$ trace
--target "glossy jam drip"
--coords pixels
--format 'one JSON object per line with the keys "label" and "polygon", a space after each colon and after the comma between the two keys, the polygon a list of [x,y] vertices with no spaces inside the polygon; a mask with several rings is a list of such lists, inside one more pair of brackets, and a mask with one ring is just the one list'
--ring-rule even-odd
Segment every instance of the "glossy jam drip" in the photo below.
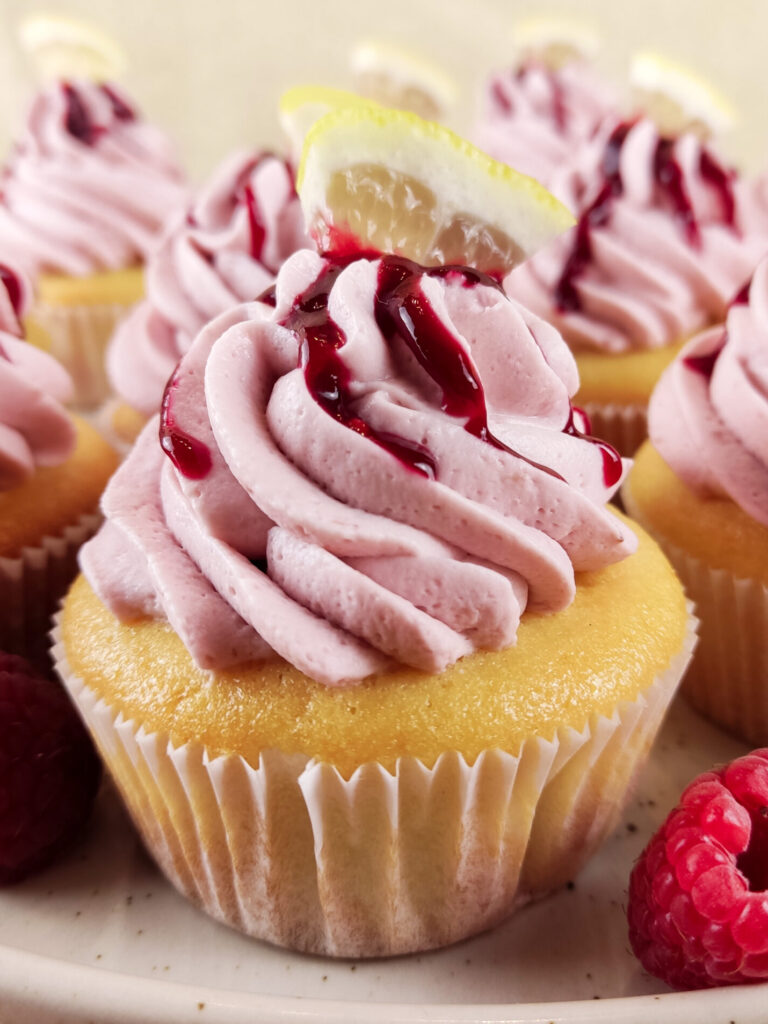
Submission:
{"label": "glossy jam drip", "polygon": [[274,283],[268,287],[258,296],[256,300],[274,308],[276,307],[276,285]]}
{"label": "glossy jam drip", "polygon": [[23,297],[21,282],[16,274],[7,266],[0,264],[0,281],[7,292],[10,301],[17,318],[21,318]]}
{"label": "glossy jam drip", "polygon": [[284,325],[297,333],[301,341],[300,358],[308,389],[313,398],[328,414],[348,428],[372,440],[395,457],[409,469],[431,479],[436,476],[436,463],[425,447],[388,432],[378,431],[355,412],[350,386],[351,375],[337,353],[346,341],[344,334],[328,313],[328,299],[333,283],[350,260],[343,258],[329,263],[327,270],[297,299]]}
{"label": "glossy jam drip", "polygon": [[719,198],[722,211],[722,220],[729,228],[736,230],[736,203],[733,185],[736,176],[733,171],[723,168],[706,149],[702,149],[699,164],[700,173],[709,186],[715,190]]}
{"label": "glossy jam drip", "polygon": [[576,406],[572,406],[563,433],[570,435],[597,445],[601,453],[603,466],[603,478],[606,487],[613,487],[620,481],[623,471],[623,466],[621,457],[617,450],[606,441],[591,435],[591,424],[587,413],[582,409]]}
{"label": "glossy jam drip", "polygon": [[654,179],[662,192],[670,202],[676,218],[683,228],[688,243],[694,247],[700,244],[700,234],[689,195],[686,188],[682,169],[676,158],[674,150],[675,140],[671,138],[660,138],[657,144],[653,164]]}
{"label": "glossy jam drip", "polygon": [[601,162],[602,184],[596,197],[580,216],[576,227],[573,245],[555,289],[555,300],[557,308],[562,312],[577,311],[583,307],[575,282],[592,260],[592,231],[606,223],[609,219],[613,200],[624,191],[620,171],[620,154],[626,138],[634,123],[625,121],[616,127],[606,143]]}
{"label": "glossy jam drip", "polygon": [[709,353],[702,355],[695,355],[684,357],[682,361],[684,366],[691,371],[698,374],[708,381],[711,379],[719,356],[725,344],[725,337],[722,342],[716,349]]}
{"label": "glossy jam drip", "polygon": [[164,392],[161,408],[159,435],[161,446],[177,470],[186,478],[196,480],[205,478],[212,468],[212,461],[209,449],[205,444],[180,429],[176,423],[173,413],[173,395],[178,385],[176,374],[169,379]]}
{"label": "glossy jam drip", "polygon": [[732,299],[730,304],[731,306],[740,305],[747,305],[749,302],[749,295],[752,281],[751,277],[741,288]]}
{"label": "glossy jam drip", "polygon": [[93,122],[77,90],[68,83],[63,83],[62,88],[66,101],[65,129],[68,133],[86,146],[94,146],[104,129]]}
{"label": "glossy jam drip", "polygon": [[495,103],[505,115],[510,116],[514,110],[513,105],[509,98],[506,94],[498,81],[494,81],[491,87],[491,94]]}
{"label": "glossy jam drip", "polygon": [[243,191],[244,199],[247,211],[249,230],[249,248],[251,257],[258,262],[262,262],[262,257],[266,235],[266,230],[263,223],[251,184],[245,184]]}
{"label": "glossy jam drip", "polygon": [[470,268],[455,266],[432,268],[424,268],[402,257],[386,256],[381,260],[375,306],[376,321],[384,337],[391,343],[396,337],[403,341],[426,372],[440,388],[443,394],[441,408],[447,414],[465,420],[464,429],[481,440],[522,460],[537,469],[559,478],[559,474],[526,458],[506,445],[493,435],[488,424],[484,389],[470,357],[457,337],[443,324],[422,292],[421,279],[425,276],[460,276],[466,288],[481,284],[501,290],[500,285],[493,279]]}
{"label": "glossy jam drip", "polygon": [[104,83],[100,87],[102,92],[110,102],[114,116],[118,120],[128,122],[135,121],[137,117],[135,110],[116,92],[108,84]]}

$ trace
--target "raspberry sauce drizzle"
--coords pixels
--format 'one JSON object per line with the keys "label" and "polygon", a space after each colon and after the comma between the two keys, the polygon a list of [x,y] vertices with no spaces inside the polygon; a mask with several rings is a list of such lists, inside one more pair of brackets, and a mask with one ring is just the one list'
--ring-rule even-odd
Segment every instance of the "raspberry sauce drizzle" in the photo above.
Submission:
{"label": "raspberry sauce drizzle", "polygon": [[581,300],[575,285],[576,279],[581,275],[593,258],[592,241],[592,230],[606,223],[609,218],[613,199],[624,191],[620,171],[620,153],[627,136],[634,122],[623,122],[616,127],[609,138],[602,155],[601,168],[603,183],[596,197],[580,216],[575,231],[574,243],[555,288],[555,303],[560,312],[577,311],[582,308]]}
{"label": "raspberry sauce drizzle", "polygon": [[718,358],[722,351],[725,344],[725,336],[721,343],[716,349],[709,353],[702,355],[693,355],[684,357],[682,361],[684,366],[691,371],[698,374],[708,381],[712,378]]}
{"label": "raspberry sauce drizzle", "polygon": [[[560,312],[581,311],[582,305],[575,282],[593,259],[591,239],[592,230],[606,224],[610,216],[612,201],[624,192],[619,163],[620,153],[628,134],[637,122],[629,121],[618,125],[609,138],[603,154],[601,168],[603,183],[596,198],[579,217],[573,245],[555,289],[555,303]],[[701,243],[700,229],[686,185],[682,168],[675,155],[675,138],[659,137],[654,153],[652,171],[657,187],[671,205],[675,218],[680,223],[689,246],[698,247]],[[707,150],[702,148],[699,159],[699,170],[703,179],[717,194],[721,207],[721,222],[736,231],[735,212],[735,197],[732,185],[734,173],[724,169]]]}
{"label": "raspberry sauce drizzle", "polygon": [[94,124],[81,97],[75,88],[71,84],[64,82],[62,88],[66,102],[65,127],[69,134],[85,145],[90,147],[94,145],[104,130],[101,126]]}
{"label": "raspberry sauce drizzle", "polygon": [[246,184],[243,189],[244,199],[247,211],[250,240],[249,248],[251,257],[258,262],[263,262],[262,257],[266,235],[266,230],[262,220],[260,214],[253,190],[250,184]]}
{"label": "raspberry sauce drizzle", "polygon": [[582,439],[598,446],[602,457],[603,469],[603,477],[606,487],[612,487],[620,481],[623,470],[623,466],[621,457],[617,450],[609,443],[592,435],[589,417],[584,410],[576,406],[572,406],[567,423],[563,429],[563,433]]}
{"label": "raspberry sauce drizzle", "polygon": [[7,265],[0,264],[0,281],[6,290],[14,312],[19,319],[21,317],[22,309],[22,288],[20,280],[14,272]]}
{"label": "raspberry sauce drizzle", "polygon": [[135,110],[108,84],[102,82],[100,89],[110,102],[114,116],[118,120],[128,122],[136,121],[137,117]]}
{"label": "raspberry sauce drizzle", "polygon": [[335,260],[330,260],[327,268],[311,286],[295,300],[292,310],[282,324],[296,332],[300,339],[300,364],[303,369],[308,389],[314,399],[326,412],[343,425],[368,438],[390,453],[409,469],[431,479],[436,477],[436,461],[425,447],[387,432],[377,431],[353,410],[354,399],[350,391],[351,374],[338,355],[338,350],[346,341],[344,333],[331,318],[327,308],[329,295],[335,281],[350,259],[343,257]]}
{"label": "raspberry sauce drizzle", "polygon": [[173,395],[178,385],[178,379],[175,372],[166,385],[163,396],[161,408],[159,435],[161,446],[175,467],[184,477],[194,480],[203,479],[212,469],[212,461],[209,449],[205,444],[179,428],[173,414]]}

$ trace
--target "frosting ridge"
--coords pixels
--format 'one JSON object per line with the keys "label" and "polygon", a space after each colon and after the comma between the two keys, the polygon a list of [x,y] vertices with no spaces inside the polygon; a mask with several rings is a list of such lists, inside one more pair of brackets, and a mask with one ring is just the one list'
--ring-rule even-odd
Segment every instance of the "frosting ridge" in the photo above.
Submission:
{"label": "frosting ridge", "polygon": [[[569,400],[578,383],[574,360],[555,330],[505,295],[495,281],[462,267],[424,268],[396,256],[331,261],[307,250],[290,257],[278,274],[273,305],[257,301],[230,310],[204,327],[169,382],[161,420],[152,420],[104,495],[105,529],[83,549],[82,567],[99,596],[121,619],[165,615],[200,665],[211,668],[276,654],[327,686],[349,683],[385,669],[394,660],[435,673],[478,647],[496,649],[514,643],[519,617],[526,608],[555,611],[573,599],[576,571],[599,568],[632,553],[636,537],[603,507],[622,479],[625,467],[611,448],[589,437]],[[134,565],[128,581],[122,571],[128,549]]]}

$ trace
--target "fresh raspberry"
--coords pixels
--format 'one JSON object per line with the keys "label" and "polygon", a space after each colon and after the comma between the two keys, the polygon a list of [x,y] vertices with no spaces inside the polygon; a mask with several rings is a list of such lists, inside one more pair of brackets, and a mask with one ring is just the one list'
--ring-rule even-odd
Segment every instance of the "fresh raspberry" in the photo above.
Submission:
{"label": "fresh raspberry", "polygon": [[49,862],[77,833],[88,817],[98,788],[101,773],[100,764],[89,738],[66,694],[58,683],[38,675],[24,659],[0,652],[0,884],[15,883]]}
{"label": "fresh raspberry", "polygon": [[702,774],[687,787],[680,801],[635,864],[630,880],[628,913],[630,945],[646,970],[677,989],[691,989],[768,980],[768,748],[753,752],[720,769]]}

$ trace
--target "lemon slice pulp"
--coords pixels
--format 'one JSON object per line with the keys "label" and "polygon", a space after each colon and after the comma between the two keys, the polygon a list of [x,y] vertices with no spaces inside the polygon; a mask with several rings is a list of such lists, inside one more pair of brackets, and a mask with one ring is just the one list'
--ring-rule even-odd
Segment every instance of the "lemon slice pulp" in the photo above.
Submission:
{"label": "lemon slice pulp", "polygon": [[441,125],[423,120],[411,113],[379,107],[346,107],[326,115],[309,130],[297,179],[297,186],[308,227],[322,252],[374,251],[402,255],[423,265],[464,264],[499,277],[574,223],[571,213],[537,182],[496,161]]}
{"label": "lemon slice pulp", "polygon": [[41,79],[45,80],[56,79],[83,78],[99,81],[117,78],[123,71],[126,63],[123,51],[113,39],[98,28],[84,21],[55,13],[37,13],[25,17],[19,25],[19,40],[22,48],[31,58]]}
{"label": "lemon slice pulp", "polygon": [[457,90],[449,76],[433,64],[418,56],[382,42],[366,41],[358,44],[351,53],[351,64],[356,89],[364,96],[387,106],[411,111],[428,119],[443,118],[454,102]]}
{"label": "lemon slice pulp", "polygon": [[583,22],[562,17],[542,17],[525,18],[516,24],[513,31],[513,40],[519,55],[522,59],[534,57],[554,71],[575,60],[593,60],[600,49],[599,37],[593,28]]}
{"label": "lemon slice pulp", "polygon": [[630,67],[630,82],[640,105],[664,133],[678,134],[686,130],[692,130],[703,136],[726,131],[735,119],[734,109],[728,100],[706,81],[691,70],[660,54],[649,52],[635,54]]}

